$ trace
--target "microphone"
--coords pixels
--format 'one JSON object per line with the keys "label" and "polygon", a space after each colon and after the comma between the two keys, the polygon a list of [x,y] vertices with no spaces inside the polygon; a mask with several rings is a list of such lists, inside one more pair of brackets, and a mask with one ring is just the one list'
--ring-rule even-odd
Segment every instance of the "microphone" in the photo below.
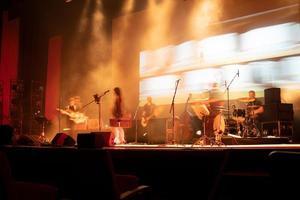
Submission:
{"label": "microphone", "polygon": [[178,80],[175,81],[178,82],[182,79],[178,79]]}
{"label": "microphone", "polygon": [[97,104],[98,102],[99,104],[100,98],[98,94],[95,94],[94,96],[93,94],[94,100]]}
{"label": "microphone", "polygon": [[105,94],[109,92],[111,90],[107,90],[103,93]]}
{"label": "microphone", "polygon": [[98,99],[98,94],[96,94],[92,96],[96,99],[97,97]]}
{"label": "microphone", "polygon": [[239,70],[238,68],[237,76],[239,77]]}

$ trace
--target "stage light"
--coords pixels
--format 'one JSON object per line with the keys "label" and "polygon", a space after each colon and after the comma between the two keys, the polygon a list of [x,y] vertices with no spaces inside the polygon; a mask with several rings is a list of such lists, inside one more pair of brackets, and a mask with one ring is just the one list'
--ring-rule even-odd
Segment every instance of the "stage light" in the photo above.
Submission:
{"label": "stage light", "polygon": [[202,132],[203,131],[199,130],[195,133],[200,136],[201,136]]}

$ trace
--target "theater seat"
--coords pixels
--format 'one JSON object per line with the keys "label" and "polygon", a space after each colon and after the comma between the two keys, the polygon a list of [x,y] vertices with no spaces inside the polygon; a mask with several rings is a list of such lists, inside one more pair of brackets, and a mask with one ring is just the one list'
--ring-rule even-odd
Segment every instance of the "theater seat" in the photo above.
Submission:
{"label": "theater seat", "polygon": [[146,199],[151,195],[150,186],[140,185],[137,177],[133,175],[120,175],[115,173],[112,161],[109,152],[103,149],[92,149],[68,147],[15,147],[17,146],[0,149],[7,153],[6,154],[12,166],[12,170],[19,180],[33,181],[38,181],[42,183],[53,185],[58,188],[58,199],[102,199],[109,200]]}
{"label": "theater seat", "polygon": [[10,166],[5,154],[2,152],[0,152],[0,199],[15,200],[29,200],[27,199],[34,200],[38,200],[42,199],[49,200],[53,200],[57,199],[57,188],[54,187],[49,185],[26,182],[15,181],[12,176]]}
{"label": "theater seat", "polygon": [[133,189],[138,187],[139,186],[139,182],[138,177],[137,177],[133,175],[123,175],[117,174],[116,177],[116,182],[120,191],[120,193],[127,192],[125,191],[133,190]]}
{"label": "theater seat", "polygon": [[296,196],[299,196],[299,187],[297,183],[300,179],[300,152],[289,150],[291,151],[273,151],[268,155],[269,167],[269,171],[271,176],[272,184],[272,189],[270,197],[274,196],[273,199],[295,199]]}

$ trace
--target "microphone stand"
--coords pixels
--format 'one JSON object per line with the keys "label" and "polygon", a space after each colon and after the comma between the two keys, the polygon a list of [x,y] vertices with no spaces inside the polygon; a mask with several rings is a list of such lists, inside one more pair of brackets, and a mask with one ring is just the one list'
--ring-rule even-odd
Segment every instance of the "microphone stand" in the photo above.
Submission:
{"label": "microphone stand", "polygon": [[239,77],[239,70],[234,76],[230,82],[226,87],[227,97],[227,105],[228,119],[230,119],[230,112],[229,97],[229,89],[231,85],[237,76]]}
{"label": "microphone stand", "polygon": [[89,105],[94,102],[97,104],[98,104],[98,121],[99,131],[101,131],[101,99],[105,94],[109,92],[109,90],[105,91],[102,95],[99,96],[98,94],[93,95],[94,98],[95,99],[86,104],[81,108],[81,110]]}
{"label": "microphone stand", "polygon": [[139,108],[139,103],[136,108],[135,113],[133,119],[134,121],[135,119],[135,144],[137,144],[138,130],[137,126],[138,128],[137,121],[137,115]]}
{"label": "microphone stand", "polygon": [[171,105],[169,113],[173,112],[172,113],[172,133],[173,137],[172,144],[176,143],[175,142],[175,133],[174,129],[175,125],[175,108],[174,103],[177,90],[180,79],[179,78],[176,82],[175,89]]}

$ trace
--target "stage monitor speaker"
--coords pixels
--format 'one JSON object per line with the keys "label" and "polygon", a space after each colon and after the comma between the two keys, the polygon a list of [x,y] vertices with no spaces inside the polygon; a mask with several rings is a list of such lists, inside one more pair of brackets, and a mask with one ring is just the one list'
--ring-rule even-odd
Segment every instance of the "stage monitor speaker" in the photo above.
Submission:
{"label": "stage monitor speaker", "polygon": [[281,103],[281,93],[280,88],[267,88],[269,89],[265,89],[264,92],[265,104],[269,104],[276,103],[278,104]]}
{"label": "stage monitor speaker", "polygon": [[150,127],[148,126],[147,128],[152,130],[149,132],[147,132],[148,142],[150,144],[164,144],[166,141],[166,118],[154,118],[156,119],[152,119]]}
{"label": "stage monitor speaker", "polygon": [[279,103],[281,104],[273,103],[272,104],[268,104],[264,105],[264,111],[262,119],[262,121],[266,122],[271,121],[293,121],[294,117],[293,106],[293,104]]}
{"label": "stage monitor speaker", "polygon": [[109,131],[104,131],[100,132],[82,133],[78,133],[77,137],[77,141],[78,147],[83,148],[92,148],[99,147],[99,148],[103,147],[112,146],[113,143],[112,142],[111,132]]}
{"label": "stage monitor speaker", "polygon": [[55,137],[52,139],[51,143],[52,145],[63,146],[74,146],[76,142],[72,137],[64,133],[57,133]]}

